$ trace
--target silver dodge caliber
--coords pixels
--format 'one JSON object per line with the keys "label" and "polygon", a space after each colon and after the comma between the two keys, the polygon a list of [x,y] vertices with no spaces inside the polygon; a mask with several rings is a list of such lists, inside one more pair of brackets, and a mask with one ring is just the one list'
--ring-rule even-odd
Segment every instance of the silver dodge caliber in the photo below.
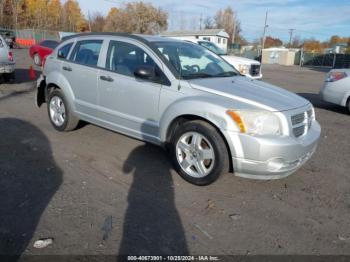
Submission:
{"label": "silver dodge caliber", "polygon": [[47,103],[48,115],[53,127],[59,131],[71,131],[77,127],[79,120],[83,120],[141,140],[163,146],[169,150],[175,169],[185,180],[196,185],[207,185],[213,182],[222,174],[231,171],[237,176],[258,179],[278,179],[289,175],[302,166],[314,153],[320,136],[321,128],[316,120],[313,106],[306,100],[295,94],[269,84],[243,77],[231,66],[218,56],[202,47],[191,43],[154,36],[133,35],[114,33],[79,34],[65,39],[46,60],[42,77],[38,80],[37,97],[37,106]]}

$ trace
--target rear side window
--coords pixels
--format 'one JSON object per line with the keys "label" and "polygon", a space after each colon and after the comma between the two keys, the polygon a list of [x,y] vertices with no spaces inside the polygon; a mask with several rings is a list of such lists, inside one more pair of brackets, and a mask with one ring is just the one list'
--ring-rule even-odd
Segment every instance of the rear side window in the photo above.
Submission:
{"label": "rear side window", "polygon": [[46,41],[42,41],[40,44],[41,46],[46,47],[51,49],[55,49],[58,45],[59,43],[57,41],[49,40],[44,40]]}
{"label": "rear side window", "polygon": [[70,43],[66,45],[65,45],[61,48],[58,50],[58,58],[63,59],[67,59],[67,57],[71,48],[73,44],[74,43]]}
{"label": "rear side window", "polygon": [[83,65],[91,66],[96,67],[98,63],[99,56],[103,41],[101,40],[83,40],[85,41],[81,41],[77,42],[72,55],[71,54],[70,60]]}
{"label": "rear side window", "polygon": [[107,69],[118,73],[127,76],[134,77],[134,73],[135,69],[141,66],[152,66],[156,67],[156,65],[152,58],[143,50],[137,46],[129,43],[118,41],[111,41],[109,47],[107,56],[106,67]]}

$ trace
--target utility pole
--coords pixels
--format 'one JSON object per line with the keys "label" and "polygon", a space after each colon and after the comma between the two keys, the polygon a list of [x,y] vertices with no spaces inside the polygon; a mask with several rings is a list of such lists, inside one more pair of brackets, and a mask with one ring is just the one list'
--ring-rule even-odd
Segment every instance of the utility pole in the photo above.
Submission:
{"label": "utility pole", "polygon": [[291,48],[292,42],[293,34],[296,29],[289,29],[290,37],[289,44],[289,48]]}
{"label": "utility pole", "polygon": [[202,30],[202,21],[203,23],[202,12],[200,15],[200,30]]}
{"label": "utility pole", "polygon": [[236,43],[235,42],[235,38],[237,29],[237,24],[235,20],[234,22],[234,26],[233,30],[234,28],[232,38],[232,44]]}
{"label": "utility pole", "polygon": [[262,44],[262,49],[266,48],[265,47],[266,33],[266,31],[268,27],[267,23],[268,15],[268,11],[266,11],[265,21],[263,33]]}

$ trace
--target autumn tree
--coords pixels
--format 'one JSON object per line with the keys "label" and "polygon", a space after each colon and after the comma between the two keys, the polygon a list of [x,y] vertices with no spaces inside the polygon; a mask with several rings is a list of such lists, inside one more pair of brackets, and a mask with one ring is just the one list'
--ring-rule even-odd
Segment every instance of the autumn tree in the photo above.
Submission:
{"label": "autumn tree", "polygon": [[64,31],[73,32],[81,32],[86,31],[88,27],[87,22],[84,17],[82,13],[79,5],[77,1],[75,0],[68,0],[64,3],[63,8],[63,20],[62,27]]}
{"label": "autumn tree", "polygon": [[131,30],[128,26],[128,21],[125,19],[128,19],[127,15],[122,11],[117,8],[111,8],[105,20],[104,31],[109,32],[126,32]]}
{"label": "autumn tree", "polygon": [[335,44],[342,43],[346,43],[348,42],[348,38],[346,37],[342,37],[335,35],[331,37],[329,42],[330,46],[331,47],[335,45]]}
{"label": "autumn tree", "polygon": [[102,32],[104,30],[105,22],[105,18],[102,14],[97,12],[98,13],[94,13],[90,18],[89,16],[89,22],[91,29],[92,32]]}
{"label": "autumn tree", "polygon": [[52,30],[58,30],[61,28],[62,24],[62,14],[63,8],[60,0],[50,0],[47,7],[48,11],[48,19],[47,23],[48,27]]}
{"label": "autumn tree", "polygon": [[112,8],[107,16],[106,21],[104,28],[105,31],[114,31],[131,33],[152,34],[156,34],[167,29],[167,20],[168,16],[166,12],[156,8],[150,4],[148,4],[141,2],[136,2],[132,3],[128,3],[124,8]]}
{"label": "autumn tree", "polygon": [[204,21],[204,28],[207,29],[213,29],[215,25],[213,20],[212,17],[209,16],[205,18]]}
{"label": "autumn tree", "polygon": [[313,39],[308,39],[310,40],[305,40],[303,44],[303,47],[305,51],[315,53],[320,53],[323,49],[321,44],[320,41]]}
{"label": "autumn tree", "polygon": [[283,45],[282,39],[281,41],[279,38],[270,37],[272,36],[267,36],[265,39],[265,48],[275,47],[279,47]]}

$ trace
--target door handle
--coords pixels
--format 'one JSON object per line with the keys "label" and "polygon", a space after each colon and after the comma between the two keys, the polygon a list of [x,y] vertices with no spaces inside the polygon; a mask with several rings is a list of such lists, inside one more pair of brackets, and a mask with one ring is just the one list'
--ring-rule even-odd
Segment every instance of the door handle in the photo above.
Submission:
{"label": "door handle", "polygon": [[72,68],[65,66],[63,66],[62,70],[63,68],[63,70],[71,72],[72,70]]}
{"label": "door handle", "polygon": [[100,78],[102,81],[113,82],[114,80],[112,77],[108,76],[100,76]]}

